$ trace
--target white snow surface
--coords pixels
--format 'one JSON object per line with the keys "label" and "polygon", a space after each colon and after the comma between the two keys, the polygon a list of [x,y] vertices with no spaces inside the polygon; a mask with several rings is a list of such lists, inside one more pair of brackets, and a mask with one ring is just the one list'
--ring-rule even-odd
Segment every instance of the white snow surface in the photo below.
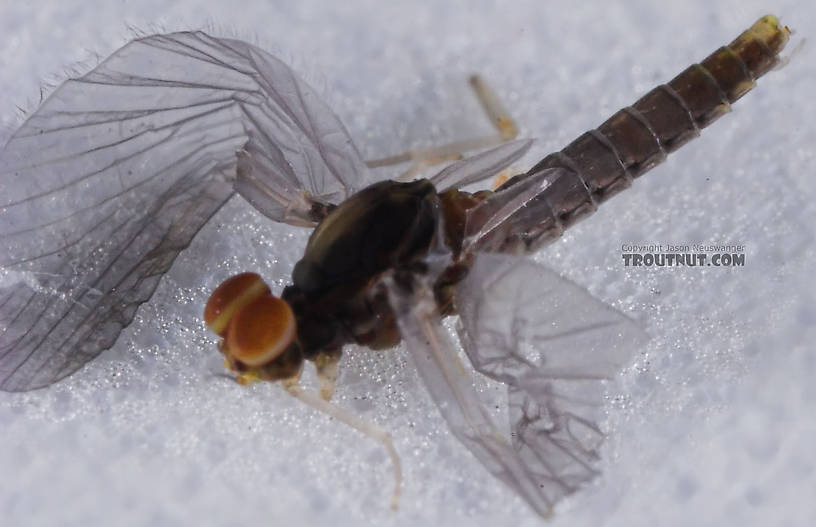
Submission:
{"label": "white snow surface", "polygon": [[[601,478],[557,507],[552,526],[816,526],[816,354],[816,281],[813,277],[816,122],[816,3],[791,0],[572,2],[340,2],[88,1],[0,3],[0,139],[5,140],[39,99],[41,86],[84,71],[139,32],[202,29],[255,42],[285,59],[326,97],[368,159],[490,131],[464,81],[475,70],[490,80],[520,124],[523,137],[539,138],[518,168],[526,168],[728,41],[769,11],[797,32],[786,54],[805,38],[804,45],[785,68],[770,73],[726,116],[536,257],[641,322],[653,338],[610,389]],[[236,197],[201,231],[113,347],[72,377],[41,391],[0,395],[0,523],[5,526],[66,525],[542,525],[542,520],[519,498],[495,479],[452,437],[401,349],[380,353],[351,348],[345,356],[335,401],[390,431],[404,463],[405,485],[399,511],[388,509],[393,474],[382,448],[295,401],[272,383],[243,388],[225,378],[213,337],[200,320],[206,296],[225,276],[245,270],[260,271],[279,292],[304,246],[308,231],[273,224]],[[744,268],[639,268],[623,266],[622,243],[729,243],[746,245]],[[500,400],[500,388],[481,382],[482,388]]]}

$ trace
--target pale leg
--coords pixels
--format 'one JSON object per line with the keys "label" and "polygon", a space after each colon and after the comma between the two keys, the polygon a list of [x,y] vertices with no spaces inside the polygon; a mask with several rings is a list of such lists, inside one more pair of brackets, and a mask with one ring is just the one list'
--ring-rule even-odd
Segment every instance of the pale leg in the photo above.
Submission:
{"label": "pale leg", "polygon": [[468,151],[489,148],[514,139],[518,134],[517,126],[493,91],[479,75],[472,75],[468,81],[485,113],[495,128],[497,133],[494,135],[457,141],[436,147],[411,150],[404,153],[379,159],[367,161],[367,165],[372,168],[411,162],[411,167],[397,178],[397,180],[412,180],[422,169],[441,163],[461,159],[463,153]]}
{"label": "pale leg", "polygon": [[339,362],[341,357],[341,353],[319,353],[315,360],[316,372],[321,385],[320,392],[320,397],[329,402],[333,395],[339,371]]}
{"label": "pale leg", "polygon": [[402,473],[400,459],[393,445],[391,435],[387,432],[375,425],[366,421],[346,410],[329,402],[313,393],[305,391],[298,383],[298,378],[282,381],[283,388],[291,395],[311,407],[353,428],[369,438],[381,444],[387,451],[391,459],[393,467],[395,482],[391,506],[393,510],[397,508],[401,491]]}

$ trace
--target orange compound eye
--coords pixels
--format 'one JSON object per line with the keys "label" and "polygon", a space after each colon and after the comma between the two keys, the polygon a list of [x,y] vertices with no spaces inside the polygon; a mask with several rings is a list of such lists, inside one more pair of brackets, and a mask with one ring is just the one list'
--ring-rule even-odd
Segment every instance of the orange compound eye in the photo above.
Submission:
{"label": "orange compound eye", "polygon": [[254,300],[270,294],[270,289],[258,274],[247,272],[230,277],[217,287],[208,300],[204,312],[204,320],[208,327],[217,334],[224,337],[231,319],[238,310]]}
{"label": "orange compound eye", "polygon": [[288,304],[284,300],[270,295],[259,298],[241,308],[233,316],[229,326],[225,340],[225,347],[228,353],[243,363],[249,366],[261,366],[273,360],[282,354],[291,345],[296,333],[296,323],[294,315]]}

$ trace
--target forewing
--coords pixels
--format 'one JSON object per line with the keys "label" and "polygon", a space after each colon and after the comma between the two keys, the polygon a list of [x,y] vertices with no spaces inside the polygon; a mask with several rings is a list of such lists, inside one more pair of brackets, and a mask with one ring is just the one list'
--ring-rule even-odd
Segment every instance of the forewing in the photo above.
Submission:
{"label": "forewing", "polygon": [[249,141],[241,153],[236,190],[264,214],[277,220],[300,217],[311,221],[307,207],[314,201],[337,204],[370,182],[367,168],[343,124],[310,86],[298,78],[289,67],[271,55],[241,41],[232,40],[224,42],[238,55],[229,59],[247,62],[242,66],[257,84],[257,89],[262,93],[263,105],[240,105],[247,117],[246,125]]}
{"label": "forewing", "polygon": [[268,216],[279,221],[305,222],[313,198],[327,201],[344,199],[366,175],[365,168],[342,125],[306,84],[275,58],[243,42],[213,38],[201,33],[178,33],[142,38],[127,44],[82,78],[67,81],[25,122],[0,152],[0,266],[4,271],[0,288],[0,389],[15,391],[43,387],[69,374],[112,344],[123,327],[131,321],[138,305],[150,297],[160,278],[201,227],[233,193],[236,182],[236,152],[246,148],[241,160],[246,172],[238,189]]}
{"label": "forewing", "polygon": [[464,350],[477,370],[508,385],[512,436],[516,450],[550,503],[574,491],[596,474],[594,466],[604,435],[598,423],[602,416],[604,381],[613,378],[648,337],[634,321],[591,296],[587,291],[550,270],[527,259],[500,254],[478,254],[467,278],[456,287],[455,302],[460,318],[458,330]]}
{"label": "forewing", "polygon": [[533,140],[528,139],[508,142],[486,151],[466,158],[450,165],[429,179],[439,191],[443,191],[453,187],[463,187],[495,176],[525,154],[532,144]]}
{"label": "forewing", "polygon": [[387,284],[390,301],[397,318],[402,337],[424,383],[454,435],[462,442],[491,473],[511,487],[541,515],[548,516],[551,510],[552,500],[543,492],[536,478],[537,474],[526,465],[526,461],[496,426],[480,401],[467,370],[458,358],[456,349],[440,323],[430,285],[419,281],[409,285],[399,280],[389,280]]}
{"label": "forewing", "polygon": [[550,168],[512,180],[492,193],[489,197],[467,211],[465,230],[464,248],[470,251],[490,252],[495,251],[506,251],[505,243],[510,239],[535,233],[536,226],[547,223],[545,219],[553,217],[552,203],[563,197],[558,195],[556,182],[561,178],[570,176],[569,172],[562,168]]}

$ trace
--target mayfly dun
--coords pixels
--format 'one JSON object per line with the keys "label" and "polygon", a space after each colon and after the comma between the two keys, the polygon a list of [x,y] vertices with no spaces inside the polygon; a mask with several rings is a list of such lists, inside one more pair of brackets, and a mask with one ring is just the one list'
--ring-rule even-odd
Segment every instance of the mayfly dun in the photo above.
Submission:
{"label": "mayfly dun", "polygon": [[[278,59],[247,43],[191,32],[148,36],[131,41],[89,73],[60,86],[9,140],[0,154],[0,231],[4,250],[0,258],[6,277],[0,298],[0,389],[13,392],[45,387],[73,373],[115,342],[175,259],[213,214],[236,192],[271,220],[313,228],[305,251],[279,297],[255,272],[232,276],[214,291],[205,309],[205,324],[221,337],[219,350],[240,382],[281,381],[287,392],[382,443],[394,462],[397,501],[401,477],[399,458],[388,433],[330,402],[343,348],[354,344],[379,351],[403,342],[453,434],[495,475],[544,516],[556,502],[596,476],[595,462],[603,434],[598,424],[603,383],[628,362],[645,336],[637,324],[550,270],[526,258],[655,165],[721,115],[776,64],[790,32],[772,16],[765,16],[734,40],[528,170],[488,190],[467,193],[462,187],[491,179],[528,151],[531,141],[513,140],[517,129],[488,88],[474,77],[474,89],[499,130],[496,136],[369,162],[369,167],[412,160],[417,163],[402,180],[374,181],[342,123],[309,87]],[[479,400],[451,337],[439,324],[445,316],[457,316],[457,338],[475,371],[508,385],[510,435],[494,422]],[[457,161],[428,179],[411,180],[421,167],[490,145],[487,151]],[[313,362],[322,384],[318,395],[305,390],[297,382],[305,362]]]}

